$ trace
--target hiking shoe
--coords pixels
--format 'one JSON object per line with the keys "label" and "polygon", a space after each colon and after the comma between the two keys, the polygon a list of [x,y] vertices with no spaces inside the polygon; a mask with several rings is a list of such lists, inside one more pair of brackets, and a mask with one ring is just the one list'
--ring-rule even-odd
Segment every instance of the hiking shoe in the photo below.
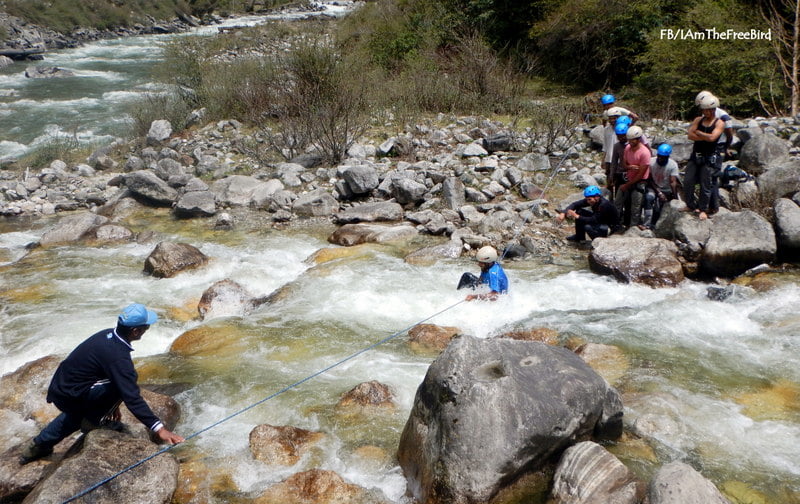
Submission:
{"label": "hiking shoe", "polygon": [[576,242],[583,241],[579,239],[577,235],[571,235],[567,237],[566,238],[567,241]]}
{"label": "hiking shoe", "polygon": [[24,465],[49,455],[54,451],[51,447],[46,448],[37,444],[33,441],[30,441],[29,443],[22,451],[19,458],[19,464]]}
{"label": "hiking shoe", "polygon": [[124,423],[120,421],[109,420],[107,419],[103,419],[100,424],[100,428],[103,429],[110,430],[118,432],[124,432],[126,427]]}

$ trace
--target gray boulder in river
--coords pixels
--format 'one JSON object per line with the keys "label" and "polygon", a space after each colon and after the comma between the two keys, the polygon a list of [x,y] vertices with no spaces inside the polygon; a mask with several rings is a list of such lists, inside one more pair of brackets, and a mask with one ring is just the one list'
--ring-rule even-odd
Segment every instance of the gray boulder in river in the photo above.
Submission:
{"label": "gray boulder in river", "polygon": [[[87,435],[80,453],[63,461],[56,469],[27,496],[24,502],[29,504],[63,502],[120,470],[158,451],[159,447],[152,442],[109,430],[97,429]],[[93,491],[88,498],[90,502],[103,503],[155,504],[160,503],[169,503],[176,488],[179,469],[178,461],[170,452],[154,458]]]}
{"label": "gray boulder in river", "polygon": [[425,503],[475,503],[488,501],[509,482],[526,472],[542,467],[554,455],[578,440],[593,435],[600,440],[620,437],[622,430],[622,404],[619,394],[578,356],[569,350],[536,342],[501,339],[481,339],[462,335],[454,339],[432,364],[417,392],[412,410],[401,437],[398,458],[413,497]]}

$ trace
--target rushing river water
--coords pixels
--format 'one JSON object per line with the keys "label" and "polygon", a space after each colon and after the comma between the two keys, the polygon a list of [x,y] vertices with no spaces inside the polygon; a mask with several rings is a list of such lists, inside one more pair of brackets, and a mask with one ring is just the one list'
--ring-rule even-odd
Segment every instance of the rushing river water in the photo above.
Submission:
{"label": "rushing river water", "polygon": [[[409,265],[401,258],[422,243],[362,247],[359,253],[316,266],[305,261],[314,252],[327,246],[327,230],[288,233],[265,229],[212,231],[207,220],[176,221],[158,211],[125,221],[133,231],[156,230],[166,239],[192,243],[213,259],[207,267],[163,280],[142,275],[143,263],[155,243],[95,247],[74,245],[27,252],[24,245],[37,240],[52,221],[0,220],[0,374],[12,372],[26,362],[50,354],[64,355],[93,332],[112,325],[119,310],[129,302],[142,302],[158,311],[162,319],[135,346],[134,356],[145,383],[179,383],[183,417],[175,431],[188,435],[462,299],[453,288],[463,270],[477,270],[469,260],[443,260],[434,266]],[[596,275],[566,259],[562,263],[506,262],[511,294],[496,302],[461,303],[430,321],[485,338],[510,329],[545,327],[557,330],[564,341],[574,338],[621,347],[628,361],[617,366],[620,377],[614,383],[624,395],[626,427],[648,434],[647,442],[624,442],[609,448],[645,479],[660,465],[676,459],[689,461],[722,489],[737,495],[749,488],[748,502],[800,503],[800,287],[795,276],[777,277],[769,288],[741,292],[723,303],[708,300],[704,284],[688,281],[675,288],[652,289]],[[393,456],[416,390],[433,356],[414,354],[401,336],[231,420],[179,448],[182,458],[200,457],[215,471],[230,473],[240,491],[256,493],[298,471],[315,467],[333,469],[351,482],[383,492],[391,502],[404,503],[405,481]],[[112,40],[49,54],[44,64],[74,69],[77,77],[55,81],[34,81],[21,77],[22,63],[0,71],[0,157],[24,153],[54,134],[67,132],[88,140],[121,133],[127,125],[119,107],[156,87],[148,71],[161,56],[160,44],[172,35]],[[252,460],[247,436],[256,424],[299,426],[329,434],[320,449],[291,467],[276,467]],[[228,317],[202,322],[193,318],[200,295],[215,281],[232,278],[258,297],[289,285],[281,298],[244,317]],[[397,409],[365,417],[342,415],[334,407],[341,394],[370,379],[390,385],[396,395]],[[222,343],[215,349],[184,357],[168,354],[171,343],[185,331],[200,326],[212,327]],[[20,442],[37,431],[31,420],[0,425],[2,436]],[[379,447],[364,458],[361,446]]]}
{"label": "rushing river water", "polygon": [[[75,49],[52,51],[45,54],[44,61],[17,62],[0,70],[0,159],[20,156],[56,139],[63,140],[77,140],[84,143],[108,143],[116,136],[123,136],[129,133],[132,123],[124,109],[148,93],[164,92],[164,86],[153,81],[152,68],[161,58],[164,43],[176,37],[191,35],[214,35],[222,26],[251,26],[277,19],[288,19],[313,15],[340,15],[353,7],[350,1],[317,3],[319,9],[311,12],[299,11],[271,15],[231,18],[220,24],[201,27],[186,33],[129,37],[95,42]],[[46,79],[25,78],[25,69],[29,66],[59,67],[75,72],[73,77]]]}
{"label": "rushing river water", "polygon": [[[213,259],[209,266],[165,280],[142,275],[143,263],[155,243],[95,247],[75,245],[38,250],[25,257],[25,244],[38,239],[50,222],[42,221],[29,228],[10,220],[0,224],[0,257],[9,264],[0,268],[0,373],[9,373],[30,360],[49,354],[65,354],[92,332],[111,325],[121,307],[137,300],[157,310],[163,317],[136,346],[135,356],[144,382],[186,384],[176,397],[184,411],[177,432],[192,433],[462,299],[453,287],[462,271],[476,268],[469,260],[444,260],[433,266],[408,265],[401,257],[422,243],[362,247],[358,253],[315,266],[305,259],[325,246],[327,232],[288,233],[269,230],[210,231],[208,221],[175,222],[165,214],[131,219],[126,223],[135,231],[156,229],[167,239],[192,243]],[[678,287],[657,289],[620,283],[573,266],[509,260],[510,294],[497,302],[461,303],[430,322],[459,327],[463,332],[485,338],[509,329],[544,327],[556,329],[562,337],[617,345],[630,361],[615,385],[624,393],[626,426],[642,428],[652,437],[647,444],[621,444],[611,449],[645,478],[660,464],[677,459],[690,461],[720,487],[757,490],[771,503],[795,503],[800,491],[800,339],[800,317],[797,312],[800,290],[797,282],[786,278],[764,292],[744,292],[725,302],[709,301],[705,294],[706,285],[687,281]],[[351,482],[382,491],[392,502],[403,502],[405,483],[393,456],[415,392],[433,356],[412,353],[403,336],[366,353],[206,433],[181,449],[186,457],[197,455],[218,471],[230,472],[241,491],[256,492],[302,469],[318,467],[335,470]],[[271,467],[253,460],[248,448],[248,432],[258,423],[295,426],[329,433],[322,449],[292,467]],[[279,301],[262,307],[247,316],[199,321],[188,316],[207,286],[229,277],[260,297],[288,285]],[[389,385],[395,393],[398,409],[365,417],[341,416],[334,407],[340,396],[357,384],[374,379]],[[186,330],[203,325],[212,327],[221,341],[217,347],[185,358],[166,353],[171,343]],[[32,422],[2,426],[20,441],[35,432]],[[358,447],[376,445],[381,456],[364,460]]]}

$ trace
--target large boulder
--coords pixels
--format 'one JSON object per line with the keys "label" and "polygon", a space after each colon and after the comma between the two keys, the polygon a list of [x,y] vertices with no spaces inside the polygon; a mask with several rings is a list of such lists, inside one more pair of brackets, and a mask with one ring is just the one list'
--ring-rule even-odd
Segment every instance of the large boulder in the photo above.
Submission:
{"label": "large boulder", "polygon": [[331,243],[344,246],[351,246],[366,243],[384,243],[409,238],[418,234],[416,228],[405,224],[394,226],[375,224],[346,224],[335,231],[327,240]]}
{"label": "large boulder", "polygon": [[450,326],[440,326],[433,324],[417,324],[408,331],[408,342],[412,350],[423,352],[440,352],[444,350],[453,338],[462,332],[459,328]]}
{"label": "large boulder", "polygon": [[776,199],[786,197],[790,198],[795,194],[800,191],[800,160],[794,159],[790,159],[770,166],[768,170],[759,176],[758,175],[757,182],[762,200],[768,205],[772,205]]}
{"label": "large boulder", "polygon": [[753,175],[760,175],[773,165],[787,158],[789,153],[788,146],[785,142],[776,136],[770,133],[765,133],[756,136],[748,140],[741,149],[739,166]]}
{"label": "large boulder", "polygon": [[173,129],[171,124],[167,119],[153,120],[146,137],[146,143],[149,145],[157,145],[166,140],[172,135]]}
{"label": "large boulder", "polygon": [[794,253],[800,252],[800,207],[795,201],[785,198],[781,198],[776,201],[774,207],[779,243],[782,248],[788,249],[789,252]]}
{"label": "large boulder", "polygon": [[249,313],[253,308],[259,304],[257,300],[243,287],[235,281],[229,279],[225,279],[216,282],[210,287],[203,292],[198,307],[198,311],[203,320],[208,320],[215,317],[234,316],[243,316]]}
{"label": "large boulder", "polygon": [[617,438],[622,431],[622,405],[618,392],[612,388],[579,357],[565,348],[549,346],[543,343],[502,339],[480,339],[469,336],[456,337],[431,365],[416,394],[413,407],[400,439],[398,458],[407,479],[409,491],[415,499],[427,503],[475,503],[488,501],[510,481],[525,473],[542,467],[549,458],[574,442],[593,433],[600,438]]}
{"label": "large boulder", "polygon": [[147,258],[144,265],[144,272],[158,278],[170,278],[183,271],[203,266],[210,260],[198,249],[190,244],[170,242],[160,242]]}
{"label": "large boulder", "polygon": [[556,504],[595,504],[599,503],[618,504],[639,504],[646,494],[646,485],[641,481],[621,462],[603,447],[591,441],[586,441],[574,445],[566,450],[559,461],[554,477],[552,496]]}
{"label": "large boulder", "polygon": [[174,208],[175,215],[182,218],[203,217],[208,217],[216,214],[216,196],[210,191],[191,191],[184,194],[179,198]]}
{"label": "large boulder", "polygon": [[666,286],[674,286],[684,280],[682,266],[678,258],[678,250],[676,245],[668,240],[636,237],[614,237],[609,239],[597,239],[592,242],[593,248],[589,256],[589,262],[591,270],[600,274],[609,274],[622,281],[629,282],[641,283],[655,287]]}
{"label": "large boulder", "polygon": [[25,69],[24,74],[25,78],[40,79],[46,79],[70,77],[76,76],[74,72],[70,70],[53,66],[52,67],[40,66],[30,66]]}
{"label": "large boulder", "polygon": [[336,409],[356,409],[367,412],[373,411],[376,409],[394,409],[396,406],[394,399],[394,393],[390,387],[377,381],[373,380],[359,384],[344,394],[337,403]]}
{"label": "large boulder", "polygon": [[726,276],[735,276],[742,273],[755,266],[773,261],[776,257],[777,247],[776,237],[771,224],[758,214],[749,210],[745,210],[740,212],[721,214],[714,217],[709,238],[706,244],[701,260],[701,265],[704,271],[711,274]]}
{"label": "large boulder", "polygon": [[152,172],[148,170],[140,170],[124,174],[124,183],[130,192],[142,199],[160,206],[170,206],[178,197],[177,191]]}
{"label": "large boulder", "polygon": [[650,504],[731,504],[729,500],[724,497],[714,485],[690,466],[680,461],[674,461],[660,468],[651,481],[648,493]]}
{"label": "large boulder", "polygon": [[275,426],[263,424],[257,426],[250,432],[249,439],[250,450],[256,460],[259,460],[271,465],[281,465],[290,466],[296,464],[300,459],[325,438],[325,434],[321,432],[308,430],[290,426]]}
{"label": "large boulder", "polygon": [[379,179],[377,171],[372,165],[361,165],[351,166],[343,171],[342,176],[348,187],[351,192],[356,195],[366,194],[378,187]]}
{"label": "large boulder", "polygon": [[215,195],[217,200],[221,205],[230,206],[249,206],[253,201],[254,194],[259,187],[265,183],[253,177],[240,175],[232,175],[219,180],[213,183],[210,189]]}
{"label": "large boulder", "polygon": [[44,233],[40,241],[41,246],[49,246],[64,243],[76,242],[84,237],[92,230],[103,224],[109,222],[108,218],[89,212],[81,212],[81,213],[70,215],[60,219],[58,223]]}
{"label": "large boulder", "polygon": [[348,223],[386,221],[397,221],[402,220],[404,214],[402,206],[396,202],[382,201],[377,202],[366,203],[349,207],[335,215],[336,221],[343,224]]}
{"label": "large boulder", "polygon": [[455,259],[461,256],[463,246],[460,240],[451,240],[445,243],[421,248],[410,253],[404,257],[404,260],[410,264],[421,265],[429,265],[433,264],[442,258],[446,258]]}
{"label": "large boulder", "polygon": [[297,473],[287,479],[268,488],[260,495],[253,500],[253,504],[383,504],[388,502],[375,492],[345,481],[342,477],[333,471],[318,469],[313,469],[308,471]]}
{"label": "large boulder", "polygon": [[392,180],[392,194],[396,201],[403,205],[420,203],[424,198],[424,196],[428,189],[425,185],[411,178],[403,177],[397,177]]}
{"label": "large boulder", "polygon": [[339,209],[339,205],[335,198],[328,192],[323,189],[318,189],[301,195],[293,202],[292,207],[293,211],[298,215],[316,217],[333,215]]}
{"label": "large boulder", "polygon": [[[151,442],[122,433],[104,429],[99,429],[90,432],[86,437],[81,451],[76,455],[66,459],[25,498],[25,504],[49,504],[55,502],[63,502],[123,469],[157,452],[160,448]],[[164,453],[139,466],[135,471],[126,472],[92,491],[88,500],[100,504],[148,504],[169,503],[176,487],[179,468],[177,460],[171,453]]]}
{"label": "large boulder", "polygon": [[52,355],[40,358],[25,364],[13,372],[2,376],[0,380],[0,402],[3,408],[9,409],[19,414],[25,418],[31,418],[42,426],[57,416],[59,412],[56,407],[46,402],[45,398],[50,381],[62,358]]}
{"label": "large boulder", "polygon": [[442,183],[442,197],[446,207],[452,210],[457,210],[465,205],[466,200],[464,183],[458,177],[449,177]]}
{"label": "large boulder", "polygon": [[[181,413],[180,404],[170,396],[152,391],[145,388],[140,388],[142,397],[154,413],[162,422],[168,430],[174,429],[180,419]],[[120,407],[121,415],[121,421],[128,425],[129,432],[133,432],[145,439],[150,439],[150,432],[148,428],[137,419],[133,415],[124,404]]]}

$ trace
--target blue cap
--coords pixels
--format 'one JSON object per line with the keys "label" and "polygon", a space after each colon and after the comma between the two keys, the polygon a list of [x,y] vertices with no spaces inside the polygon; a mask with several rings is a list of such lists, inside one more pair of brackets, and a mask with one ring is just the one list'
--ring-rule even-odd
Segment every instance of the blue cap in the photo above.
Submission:
{"label": "blue cap", "polygon": [[134,327],[154,324],[158,319],[157,315],[154,311],[149,310],[142,304],[135,303],[126,307],[120,314],[118,318],[118,324],[128,327]]}
{"label": "blue cap", "polygon": [[618,122],[614,128],[615,134],[620,135],[625,135],[628,131],[629,127],[628,124],[624,123],[620,123]]}
{"label": "blue cap", "polygon": [[670,156],[672,152],[672,148],[669,144],[663,143],[658,147],[657,151],[657,155],[660,156]]}
{"label": "blue cap", "polygon": [[615,123],[615,125],[621,124],[625,124],[628,125],[632,124],[632,119],[628,116],[624,115],[619,117],[618,118]]}
{"label": "blue cap", "polygon": [[614,96],[610,94],[605,94],[607,95],[602,96],[601,101],[603,105],[611,104],[615,102],[615,98]]}
{"label": "blue cap", "polygon": [[594,185],[589,185],[591,186],[586,187],[584,191],[584,197],[599,196],[601,196],[601,192],[598,186]]}

